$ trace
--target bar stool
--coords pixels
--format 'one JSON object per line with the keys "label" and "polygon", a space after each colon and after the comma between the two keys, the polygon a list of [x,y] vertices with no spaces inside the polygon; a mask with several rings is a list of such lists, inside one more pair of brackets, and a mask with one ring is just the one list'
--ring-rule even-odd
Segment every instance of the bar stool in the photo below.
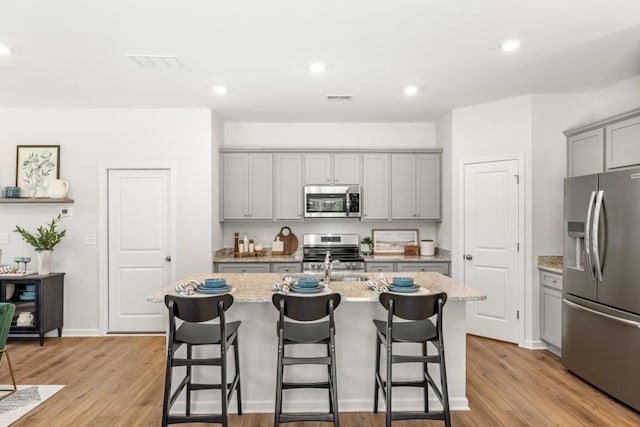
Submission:
{"label": "bar stool", "polygon": [[[225,322],[225,313],[233,303],[233,297],[228,294],[206,297],[185,297],[165,295],[165,303],[169,311],[169,333],[163,406],[162,425],[191,422],[210,423],[221,423],[224,427],[228,425],[227,415],[229,402],[234,391],[236,392],[238,414],[242,415],[238,337],[239,321]],[[221,414],[191,414],[191,391],[210,389],[221,390]],[[192,366],[220,366],[221,379],[219,384],[207,384],[193,383]],[[220,345],[220,357],[206,358],[193,358],[193,346]],[[173,404],[186,386],[186,415],[171,415],[169,412]],[[186,371],[175,392],[171,395],[173,367],[186,366]],[[227,383],[227,353],[232,345],[234,349],[234,357],[235,375],[231,383]],[[176,351],[186,343],[186,358],[176,358]],[[219,318],[219,324],[201,323]],[[184,322],[176,329],[176,319],[180,319]]]}
{"label": "bar stool", "polygon": [[[341,299],[340,295],[334,293],[320,296],[298,296],[274,294],[272,298],[272,302],[279,312],[279,319],[277,324],[278,344],[278,357],[275,413],[274,426],[284,423],[299,421],[333,421],[334,426],[339,426],[335,346],[335,332],[334,311],[340,303]],[[283,389],[324,388],[328,389],[329,399],[329,413],[282,413],[283,395]],[[302,364],[327,365],[328,382],[283,382],[283,372],[285,366]],[[327,348],[327,356],[309,357],[285,357],[285,346],[294,344],[325,344]],[[284,321],[286,317],[299,323]],[[328,316],[328,321],[317,322]]]}
{"label": "bar stool", "polygon": [[[378,398],[380,389],[386,405],[386,426],[390,427],[393,420],[424,419],[442,419],[447,427],[451,426],[442,328],[443,308],[447,298],[445,293],[426,295],[402,295],[383,293],[378,300],[388,312],[387,321],[374,320],[376,331],[376,363],[374,401],[374,413],[378,413]],[[423,388],[424,402],[424,412],[392,412],[392,388],[395,386]],[[392,366],[396,363],[421,363],[423,367],[422,379],[418,381],[392,381]],[[422,348],[422,356],[415,356],[392,354],[393,343],[413,343],[420,344]],[[428,387],[429,385],[442,404],[443,412],[429,412]],[[438,363],[440,370],[440,385],[436,384],[427,369],[430,363]],[[380,375],[380,349],[383,345],[386,351],[386,381]],[[428,341],[436,347],[437,354],[430,356],[427,349]],[[436,325],[428,319],[436,314]],[[394,316],[408,321],[394,322]]]}

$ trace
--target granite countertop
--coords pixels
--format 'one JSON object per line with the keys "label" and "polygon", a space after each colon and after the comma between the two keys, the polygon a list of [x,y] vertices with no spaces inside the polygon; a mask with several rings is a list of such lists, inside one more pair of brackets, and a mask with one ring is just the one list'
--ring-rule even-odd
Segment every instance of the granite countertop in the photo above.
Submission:
{"label": "granite countertop", "polygon": [[[149,302],[162,303],[165,294],[176,294],[175,289],[176,284],[186,282],[192,279],[200,281],[212,277],[223,277],[234,289],[232,294],[236,302],[259,303],[270,302],[273,293],[271,289],[274,282],[280,282],[284,275],[275,273],[195,273],[187,276],[163,290],[150,295],[146,298]],[[413,277],[416,283],[433,293],[446,292],[450,301],[471,301],[485,300],[487,296],[480,292],[439,273],[431,272],[420,272],[418,273],[388,273],[384,275],[389,279],[396,277]],[[378,294],[367,288],[364,282],[337,282],[333,281],[329,286],[332,291],[340,293],[344,301],[357,302],[374,302],[378,300]],[[370,278],[375,278],[376,274],[367,274]]]}
{"label": "granite countertop", "polygon": [[[290,255],[272,255],[270,249],[265,249],[265,256],[235,257],[229,254],[229,250],[225,248],[215,251],[213,257],[213,262],[220,263],[285,263],[302,262],[303,254],[300,250]],[[438,248],[437,253],[433,256],[406,256],[401,254],[397,255],[367,255],[363,256],[365,262],[451,262],[450,252],[446,250]]]}
{"label": "granite countertop", "polygon": [[563,256],[538,256],[538,260],[537,265],[538,269],[558,274],[563,274]]}

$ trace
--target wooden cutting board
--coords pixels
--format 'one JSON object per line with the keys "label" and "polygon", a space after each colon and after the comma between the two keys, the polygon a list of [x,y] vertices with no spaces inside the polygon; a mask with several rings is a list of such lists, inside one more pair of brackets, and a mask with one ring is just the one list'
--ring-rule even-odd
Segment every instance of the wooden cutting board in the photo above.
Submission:
{"label": "wooden cutting board", "polygon": [[297,237],[293,233],[290,228],[285,226],[279,232],[274,239],[275,242],[279,236],[279,238],[284,244],[283,254],[288,255],[292,254],[297,250],[298,246],[298,241]]}

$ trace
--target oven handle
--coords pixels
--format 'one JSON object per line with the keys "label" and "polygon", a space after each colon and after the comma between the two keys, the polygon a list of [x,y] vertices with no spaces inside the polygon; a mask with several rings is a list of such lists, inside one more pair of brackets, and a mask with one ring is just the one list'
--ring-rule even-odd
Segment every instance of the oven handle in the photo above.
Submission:
{"label": "oven handle", "polygon": [[348,187],[345,193],[346,198],[345,209],[346,209],[345,216],[347,216],[348,217],[350,213],[350,199]]}

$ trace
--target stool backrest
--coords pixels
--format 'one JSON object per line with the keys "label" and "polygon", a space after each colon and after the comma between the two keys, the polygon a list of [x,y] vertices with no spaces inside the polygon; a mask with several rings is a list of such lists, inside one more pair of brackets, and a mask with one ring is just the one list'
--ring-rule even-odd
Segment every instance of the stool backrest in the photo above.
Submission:
{"label": "stool backrest", "polygon": [[165,304],[172,314],[176,317],[184,321],[191,322],[203,322],[215,319],[222,315],[232,305],[234,300],[232,296],[228,294],[220,295],[202,297],[188,297],[169,295],[165,295]]}
{"label": "stool backrest", "polygon": [[291,319],[299,321],[313,321],[321,319],[331,314],[340,304],[341,298],[340,294],[334,293],[320,296],[298,296],[279,294],[274,294],[272,298],[273,305],[285,316]]}
{"label": "stool backrest", "polygon": [[424,295],[400,295],[388,293],[382,293],[379,297],[379,301],[384,308],[391,311],[389,316],[394,315],[403,319],[416,321],[427,319],[436,314],[441,315],[441,310],[445,303],[447,298],[446,293],[442,292],[441,293]]}
{"label": "stool backrest", "polygon": [[[4,349],[6,344],[7,340],[14,314],[15,310],[15,305],[10,303],[0,303],[0,350]],[[4,354],[5,353],[0,353],[0,362]]]}

